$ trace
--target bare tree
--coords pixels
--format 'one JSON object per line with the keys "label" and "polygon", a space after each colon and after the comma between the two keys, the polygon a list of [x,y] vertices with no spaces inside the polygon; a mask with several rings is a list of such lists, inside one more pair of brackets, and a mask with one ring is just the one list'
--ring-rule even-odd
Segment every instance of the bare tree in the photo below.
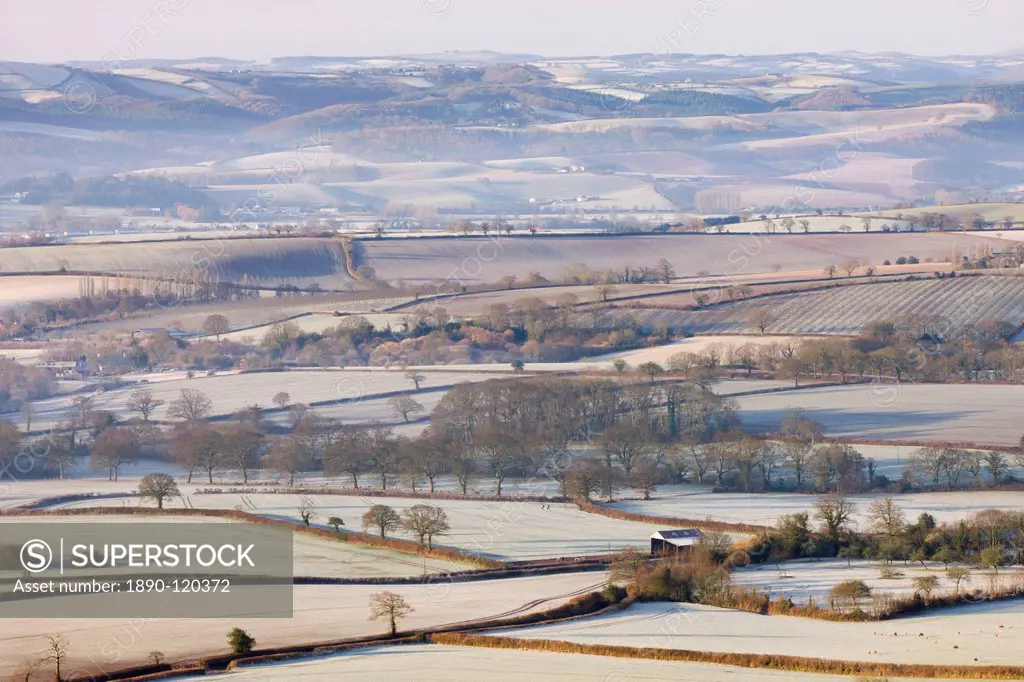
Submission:
{"label": "bare tree", "polygon": [[300,498],[300,503],[298,509],[298,514],[301,520],[306,527],[310,527],[312,520],[319,515],[319,507],[309,498],[304,496]]}
{"label": "bare tree", "polygon": [[403,418],[404,423],[408,423],[410,414],[423,411],[425,407],[410,396],[398,396],[393,398],[389,399],[388,403],[395,413]]}
{"label": "bare tree", "polygon": [[400,527],[401,521],[400,515],[391,506],[380,504],[372,505],[362,518],[362,525],[364,530],[372,528],[377,529],[382,539],[386,538],[387,533]]}
{"label": "bare tree", "polygon": [[829,540],[838,541],[841,532],[846,528],[856,511],[856,505],[842,494],[834,493],[829,495],[818,498],[814,505],[816,518],[822,523],[823,530]]}
{"label": "bare tree", "polygon": [[69,657],[70,651],[70,643],[64,635],[60,634],[46,634],[45,638],[48,644],[46,654],[43,660],[52,662],[54,667],[54,674],[56,682],[63,682],[62,667]]}
{"label": "bare tree", "polygon": [[748,325],[757,330],[762,336],[766,334],[767,329],[774,323],[775,317],[771,311],[765,308],[757,308],[750,311],[747,319]]}
{"label": "bare tree", "polygon": [[891,495],[871,503],[866,514],[866,518],[874,531],[890,537],[897,537],[902,533],[906,525],[905,515]]}
{"label": "bare tree", "polygon": [[654,270],[658,279],[665,284],[669,284],[675,275],[674,268],[668,260],[662,258],[657,263]]}
{"label": "bare tree", "polygon": [[291,397],[289,393],[284,391],[279,391],[273,396],[272,401],[278,408],[284,409],[291,401]]}
{"label": "bare tree", "polygon": [[155,501],[159,509],[163,509],[164,500],[180,495],[180,492],[174,478],[166,473],[155,473],[143,477],[139,484],[138,491],[139,497],[143,499],[150,498]]}
{"label": "bare tree", "polygon": [[823,270],[823,272],[829,279],[833,279],[835,276],[837,271],[837,267],[832,264],[826,266]]}
{"label": "bare tree", "polygon": [[204,333],[209,336],[214,335],[219,343],[221,335],[229,331],[231,327],[229,319],[225,316],[221,314],[212,314],[205,319],[202,326]]}
{"label": "bare tree", "polygon": [[405,378],[413,382],[416,391],[419,391],[422,383],[426,379],[425,375],[415,371],[410,370],[405,374]]}
{"label": "bare tree", "polygon": [[426,539],[427,549],[432,549],[433,536],[446,534],[450,529],[450,527],[446,513],[440,507],[424,504],[418,504],[402,511],[401,526],[412,534],[418,536],[420,546],[422,547]]}
{"label": "bare tree", "polygon": [[167,416],[173,419],[181,419],[187,422],[200,422],[205,420],[210,414],[212,410],[212,401],[204,392],[193,389],[182,389],[179,397],[168,405]]}
{"label": "bare tree", "polygon": [[365,432],[361,430],[354,430],[346,427],[338,440],[324,451],[325,474],[331,476],[343,473],[351,476],[353,488],[359,489],[359,475],[368,470],[368,445]]}
{"label": "bare tree", "polygon": [[852,277],[855,272],[860,268],[860,262],[851,260],[845,262],[840,265],[840,268],[845,272],[848,277]]}
{"label": "bare tree", "polygon": [[144,420],[148,420],[151,415],[161,406],[166,402],[155,398],[152,391],[147,388],[140,388],[132,391],[126,404],[126,408],[130,411],[140,413]]}
{"label": "bare tree", "polygon": [[401,595],[388,591],[371,594],[370,601],[370,613],[369,620],[388,619],[390,636],[395,636],[397,632],[397,621],[411,614],[414,610]]}
{"label": "bare tree", "polygon": [[265,463],[268,467],[289,475],[289,485],[294,485],[296,474],[308,470],[312,467],[312,458],[308,448],[297,438],[293,436],[277,438],[269,448],[265,457]]}
{"label": "bare tree", "polygon": [[97,470],[107,469],[108,473],[108,480],[117,481],[121,467],[127,464],[132,464],[136,462],[139,449],[138,439],[131,429],[116,426],[104,429],[96,438],[91,449],[92,467]]}
{"label": "bare tree", "polygon": [[222,464],[228,467],[237,469],[242,473],[243,483],[247,484],[250,470],[258,468],[260,463],[260,458],[266,442],[266,437],[259,427],[249,422],[222,425],[218,430],[221,435]]}

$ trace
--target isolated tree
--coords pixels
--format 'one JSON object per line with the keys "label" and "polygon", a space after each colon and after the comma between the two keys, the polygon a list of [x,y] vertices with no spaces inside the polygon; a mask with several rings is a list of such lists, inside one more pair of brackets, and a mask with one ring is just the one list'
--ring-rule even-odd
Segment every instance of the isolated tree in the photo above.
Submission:
{"label": "isolated tree", "polygon": [[968,568],[960,566],[952,566],[946,569],[946,576],[955,583],[955,594],[959,594],[961,584],[969,584],[971,580],[971,574]]}
{"label": "isolated tree", "polygon": [[756,308],[749,312],[747,320],[749,326],[759,331],[762,336],[766,334],[767,328],[773,324],[775,320],[774,316],[770,310],[763,308]]}
{"label": "isolated tree", "polygon": [[310,527],[312,520],[318,516],[318,507],[312,500],[306,497],[301,497],[298,509],[298,514],[301,520],[306,527]]}
{"label": "isolated tree", "polygon": [[382,539],[386,538],[387,533],[395,530],[399,528],[401,524],[401,518],[397,511],[388,505],[377,504],[370,507],[368,511],[363,514],[362,519],[362,526],[364,530],[372,528],[377,529]]}
{"label": "isolated tree", "polygon": [[227,635],[227,639],[230,647],[233,653],[240,654],[250,653],[255,647],[256,641],[248,632],[238,627],[234,627]]}
{"label": "isolated tree", "polygon": [[860,580],[848,580],[835,585],[830,592],[830,597],[839,603],[848,602],[855,607],[861,599],[865,599],[870,597],[871,591],[868,585],[864,582]]}
{"label": "isolated tree", "polygon": [[204,321],[202,325],[202,329],[207,336],[213,335],[219,343],[221,335],[230,330],[230,322],[228,318],[221,314],[210,314]]}
{"label": "isolated tree", "polygon": [[860,263],[856,261],[847,261],[841,264],[840,267],[846,274],[849,277],[853,277],[852,276],[860,267]]}
{"label": "isolated tree", "polygon": [[52,662],[54,669],[54,677],[57,682],[63,682],[63,678],[62,667],[69,657],[70,651],[70,643],[64,635],[60,634],[48,634],[44,636],[47,641],[47,648],[44,660]]}
{"label": "isolated tree", "polygon": [[856,511],[856,505],[842,494],[834,493],[820,498],[814,503],[815,516],[822,525],[823,531],[828,539],[834,542],[839,540],[840,534],[847,526]]}
{"label": "isolated tree", "polygon": [[156,399],[150,389],[146,388],[140,388],[132,391],[126,404],[126,408],[130,411],[139,413],[146,421],[161,406],[165,403],[165,401]]}
{"label": "isolated tree", "polygon": [[426,504],[417,504],[403,511],[401,517],[401,526],[411,534],[417,536],[421,547],[426,543],[428,549],[432,549],[432,541],[435,536],[445,534],[449,531],[450,527],[446,513],[439,507]]}
{"label": "isolated tree", "polygon": [[25,432],[27,433],[31,431],[32,424],[35,413],[35,406],[30,400],[26,400],[19,408],[19,412],[25,424]]}
{"label": "isolated tree", "polygon": [[837,270],[835,265],[830,264],[826,266],[823,270],[824,274],[830,279],[834,278],[836,274]]}
{"label": "isolated tree", "polygon": [[901,535],[906,525],[906,517],[891,495],[871,503],[866,514],[867,519],[873,531],[887,536],[891,538]]}
{"label": "isolated tree", "polygon": [[291,397],[289,393],[284,391],[279,391],[273,396],[272,401],[277,407],[282,409],[286,407],[291,401]]}
{"label": "isolated tree", "polygon": [[173,419],[181,419],[187,422],[200,422],[205,420],[210,414],[212,410],[212,401],[203,391],[192,389],[182,389],[179,397],[168,405],[167,416]]}
{"label": "isolated tree", "polygon": [[624,359],[619,358],[613,361],[613,366],[616,371],[620,373],[624,372],[628,369],[629,365]]}
{"label": "isolated tree", "polygon": [[408,423],[410,414],[423,411],[425,407],[410,396],[398,396],[393,398],[389,399],[388,404],[397,415],[402,417],[404,422]]}
{"label": "isolated tree", "polygon": [[162,651],[154,650],[149,652],[148,656],[153,665],[160,665],[165,658],[165,654]]}
{"label": "isolated tree", "polygon": [[108,473],[108,480],[117,481],[121,467],[127,464],[132,464],[136,462],[139,449],[138,439],[134,431],[128,428],[115,426],[104,429],[95,439],[90,451],[93,469],[98,470],[106,469]]}
{"label": "isolated tree", "polygon": [[369,620],[388,619],[390,636],[395,636],[397,632],[397,621],[411,614],[414,610],[401,595],[388,591],[371,594],[370,601],[370,613]]}
{"label": "isolated tree", "polygon": [[149,498],[156,502],[158,509],[163,509],[163,505],[165,500],[181,495],[174,478],[166,473],[154,473],[143,477],[139,484],[138,491],[139,497],[145,499]]}
{"label": "isolated tree", "polygon": [[811,224],[810,220],[806,219],[801,219],[798,221],[804,233],[809,233]]}
{"label": "isolated tree", "polygon": [[327,524],[332,526],[335,529],[336,533],[340,533],[340,527],[345,525],[343,519],[336,516],[332,516],[327,519]]}
{"label": "isolated tree", "polygon": [[921,593],[924,598],[925,602],[929,602],[932,592],[939,587],[939,578],[933,575],[915,577],[913,583],[915,591]]}
{"label": "isolated tree", "polygon": [[425,375],[415,371],[409,371],[405,374],[405,378],[413,382],[415,390],[419,392],[422,382],[426,379]]}

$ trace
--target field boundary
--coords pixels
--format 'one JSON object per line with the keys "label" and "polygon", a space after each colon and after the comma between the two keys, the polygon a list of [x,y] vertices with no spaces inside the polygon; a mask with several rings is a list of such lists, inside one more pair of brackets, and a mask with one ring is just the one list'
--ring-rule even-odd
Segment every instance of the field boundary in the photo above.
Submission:
{"label": "field boundary", "polygon": [[775,654],[752,654],[699,651],[695,650],[635,647],[613,645],[581,644],[557,640],[531,639],[481,635],[469,633],[439,633],[430,635],[432,643],[459,646],[594,655],[617,658],[718,664],[748,668],[865,676],[894,676],[912,678],[969,679],[1024,679],[1024,666],[946,666],[923,664],[878,663],[835,660]]}

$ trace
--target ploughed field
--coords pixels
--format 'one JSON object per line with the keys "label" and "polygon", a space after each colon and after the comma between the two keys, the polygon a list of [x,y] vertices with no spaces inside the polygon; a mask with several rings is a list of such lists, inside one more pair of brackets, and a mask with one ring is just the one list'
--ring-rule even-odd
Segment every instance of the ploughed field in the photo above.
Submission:
{"label": "ploughed field", "polygon": [[821,269],[828,265],[854,261],[877,264],[911,254],[921,259],[948,260],[952,249],[967,251],[1000,243],[994,239],[961,234],[922,234],[872,233],[866,234],[744,235],[698,235],[688,234],[630,235],[599,237],[493,235],[489,237],[363,240],[356,242],[357,264],[371,267],[379,280],[420,283],[444,280],[454,283],[496,282],[507,276],[524,277],[534,271],[554,282],[562,282],[575,264],[583,264],[593,273],[611,269],[653,267],[662,258],[669,260],[679,278],[705,272],[720,278],[756,273]]}
{"label": "ploughed field", "polygon": [[765,330],[769,334],[785,334],[856,335],[872,321],[899,321],[911,316],[943,317],[956,327],[971,327],[987,321],[1005,322],[1017,327],[1024,322],[1024,277],[981,276],[950,279],[853,285],[824,290],[777,295],[721,304],[704,310],[675,310],[656,307],[676,304],[693,305],[693,296],[651,299],[649,308],[616,310],[616,316],[631,316],[644,326],[664,325],[698,334],[759,333],[748,321],[752,311],[763,309],[770,311],[772,320]]}

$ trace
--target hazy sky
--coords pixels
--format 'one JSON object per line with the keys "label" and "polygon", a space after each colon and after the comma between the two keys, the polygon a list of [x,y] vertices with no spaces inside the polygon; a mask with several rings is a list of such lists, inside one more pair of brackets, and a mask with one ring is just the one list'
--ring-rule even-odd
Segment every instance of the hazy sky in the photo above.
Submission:
{"label": "hazy sky", "polygon": [[748,54],[805,51],[899,51],[922,54],[987,53],[1023,48],[1024,2],[1017,0],[677,0],[278,0],[0,0],[4,9],[0,32],[0,59],[29,61],[102,60],[116,51],[118,58],[176,58],[210,55],[261,60],[284,55],[373,55],[485,49],[504,52],[528,52],[555,56],[665,52],[667,40],[676,52]]}

